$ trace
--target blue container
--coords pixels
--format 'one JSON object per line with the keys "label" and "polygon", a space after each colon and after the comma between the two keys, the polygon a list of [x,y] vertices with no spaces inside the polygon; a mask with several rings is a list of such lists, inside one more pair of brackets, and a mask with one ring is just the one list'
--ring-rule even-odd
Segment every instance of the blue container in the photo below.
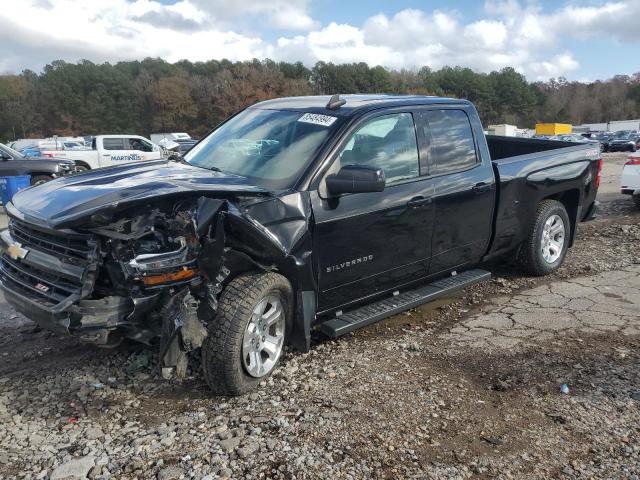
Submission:
{"label": "blue container", "polygon": [[29,175],[20,175],[22,176],[0,177],[0,192],[3,205],[6,206],[13,196],[16,193],[20,190],[26,188],[30,186],[31,176]]}

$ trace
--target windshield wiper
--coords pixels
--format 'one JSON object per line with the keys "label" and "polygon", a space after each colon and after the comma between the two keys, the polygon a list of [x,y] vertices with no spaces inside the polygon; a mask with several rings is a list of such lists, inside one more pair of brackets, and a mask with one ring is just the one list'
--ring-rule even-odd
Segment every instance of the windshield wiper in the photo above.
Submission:
{"label": "windshield wiper", "polygon": [[203,166],[189,162],[183,158],[181,158],[181,162],[188,165],[195,167],[204,169],[216,172],[221,172],[223,171],[219,168],[215,166]]}

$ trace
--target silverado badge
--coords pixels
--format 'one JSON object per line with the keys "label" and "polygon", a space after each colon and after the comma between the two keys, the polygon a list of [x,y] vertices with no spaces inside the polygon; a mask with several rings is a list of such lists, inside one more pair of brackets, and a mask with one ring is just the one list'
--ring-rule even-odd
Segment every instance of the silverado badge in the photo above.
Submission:
{"label": "silverado badge", "polygon": [[22,247],[21,243],[15,242],[8,246],[7,251],[10,257],[15,260],[21,259],[25,258],[29,251],[28,249]]}
{"label": "silverado badge", "polygon": [[357,265],[362,263],[369,262],[373,261],[373,255],[368,255],[361,257],[352,259],[348,261],[341,262],[340,264],[329,266],[326,267],[326,273],[331,273],[345,268],[349,268]]}

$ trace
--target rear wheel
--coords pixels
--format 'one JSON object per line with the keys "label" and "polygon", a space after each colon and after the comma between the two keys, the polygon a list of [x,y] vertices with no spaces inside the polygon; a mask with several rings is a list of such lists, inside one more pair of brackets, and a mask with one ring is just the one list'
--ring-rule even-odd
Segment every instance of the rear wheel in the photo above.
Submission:
{"label": "rear wheel", "polygon": [[36,175],[31,177],[31,186],[35,186],[40,185],[52,180],[54,178],[53,177],[46,175]]}
{"label": "rear wheel", "polygon": [[635,204],[639,209],[640,207],[640,194],[636,194],[632,196],[632,198]]}
{"label": "rear wheel", "polygon": [[541,276],[549,274],[555,271],[562,265],[568,248],[570,231],[570,221],[566,210],[563,204],[554,200],[545,200],[540,203],[526,240],[522,245],[519,252],[519,261],[526,272],[532,275]]}
{"label": "rear wheel", "polygon": [[202,346],[202,362],[205,378],[210,388],[216,393],[224,395],[241,395],[253,389],[275,370],[282,354],[288,328],[292,317],[293,299],[292,289],[285,277],[275,273],[254,273],[240,276],[230,282],[221,295],[215,319],[208,324],[209,333]]}

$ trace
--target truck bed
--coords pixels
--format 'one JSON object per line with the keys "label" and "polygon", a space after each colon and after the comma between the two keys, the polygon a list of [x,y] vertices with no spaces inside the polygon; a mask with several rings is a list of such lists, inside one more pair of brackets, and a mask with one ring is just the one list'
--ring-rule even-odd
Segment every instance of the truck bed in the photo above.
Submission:
{"label": "truck bed", "polygon": [[494,170],[497,186],[497,207],[494,213],[494,237],[489,257],[500,255],[519,243],[526,237],[529,224],[528,219],[534,218],[536,205],[545,198],[552,198],[564,202],[572,220],[572,239],[576,223],[584,219],[592,212],[597,189],[598,163],[601,156],[598,147],[592,144],[496,136],[487,136],[486,139]]}
{"label": "truck bed", "polygon": [[592,147],[594,146],[586,143],[578,143],[550,140],[487,135],[486,139],[491,158],[494,162],[501,163],[507,161],[511,161],[515,157],[554,150],[564,149],[571,147],[583,147],[577,150],[581,150],[586,147]]}

